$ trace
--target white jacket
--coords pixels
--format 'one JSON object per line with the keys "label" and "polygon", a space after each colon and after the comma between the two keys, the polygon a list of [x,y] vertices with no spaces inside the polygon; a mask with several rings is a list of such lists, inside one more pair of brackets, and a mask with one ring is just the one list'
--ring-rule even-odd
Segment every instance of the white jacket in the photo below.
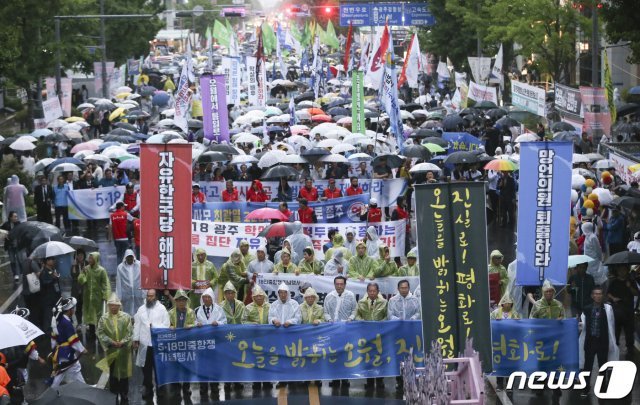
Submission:
{"label": "white jacket", "polygon": [[141,346],[152,347],[151,334],[151,327],[156,328],[169,328],[170,322],[168,312],[164,306],[160,302],[156,302],[152,308],[148,308],[146,305],[142,305],[135,314],[134,320],[133,341],[139,341]]}
{"label": "white jacket", "polygon": [[195,308],[196,319],[196,323],[204,325],[211,325],[213,321],[216,321],[218,325],[223,325],[227,323],[227,319],[224,311],[221,306],[213,302],[213,303],[210,309],[209,315],[207,318],[204,304]]}
{"label": "white jacket", "polygon": [[399,293],[393,296],[388,302],[388,320],[419,320],[421,317],[421,306],[420,299],[409,292],[405,298]]}
{"label": "white jacket", "polygon": [[298,303],[290,298],[284,303],[279,299],[270,305],[268,316],[268,321],[271,325],[274,320],[279,320],[283,325],[286,321],[292,324],[299,324],[301,320],[301,315]]}

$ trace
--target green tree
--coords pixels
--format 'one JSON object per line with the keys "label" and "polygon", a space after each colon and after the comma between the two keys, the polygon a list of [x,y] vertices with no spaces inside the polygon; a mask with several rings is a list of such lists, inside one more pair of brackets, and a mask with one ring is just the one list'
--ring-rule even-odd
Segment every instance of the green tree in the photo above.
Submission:
{"label": "green tree", "polygon": [[636,0],[609,0],[598,10],[604,23],[606,35],[610,42],[615,43],[622,41],[629,41],[629,45],[631,53],[628,59],[628,63],[640,63],[640,29],[637,22],[640,21],[640,9]]}

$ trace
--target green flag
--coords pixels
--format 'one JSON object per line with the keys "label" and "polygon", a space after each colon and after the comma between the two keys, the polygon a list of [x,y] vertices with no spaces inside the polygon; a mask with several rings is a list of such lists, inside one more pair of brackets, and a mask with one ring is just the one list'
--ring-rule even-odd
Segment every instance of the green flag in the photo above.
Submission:
{"label": "green flag", "polygon": [[611,72],[607,53],[605,48],[603,51],[604,67],[604,78],[605,92],[607,97],[608,105],[611,117],[611,123],[615,124],[617,117],[617,112],[614,100],[614,87],[612,81]]}
{"label": "green flag", "polygon": [[213,38],[217,40],[219,44],[229,48],[230,40],[230,33],[226,27],[219,20],[215,20],[213,31]]}
{"label": "green flag", "polygon": [[274,32],[271,26],[267,23],[262,25],[263,45],[264,43],[265,54],[270,55],[276,48],[276,37]]}
{"label": "green flag", "polygon": [[227,18],[225,18],[225,25],[229,33],[233,33],[234,31],[233,27],[232,27]]}
{"label": "green flag", "polygon": [[311,36],[311,35],[309,23],[308,20],[305,24],[302,35],[300,41],[301,45],[305,48],[309,45]]}
{"label": "green flag", "polygon": [[365,116],[364,87],[363,83],[364,77],[364,71],[352,71],[352,78],[352,132],[364,134],[366,133],[365,122]]}
{"label": "green flag", "polygon": [[290,29],[291,36],[299,42],[301,42],[302,44],[303,35],[299,30],[299,29],[296,23],[295,22],[291,24]]}
{"label": "green flag", "polygon": [[328,40],[327,45],[337,50],[338,49],[340,48],[340,43],[336,35],[336,33],[333,25],[331,20],[329,20],[327,25],[326,36],[327,42]]}
{"label": "green flag", "polygon": [[323,29],[320,24],[316,24],[316,35],[318,35],[319,40],[321,44],[329,45],[328,39],[327,38],[327,34]]}

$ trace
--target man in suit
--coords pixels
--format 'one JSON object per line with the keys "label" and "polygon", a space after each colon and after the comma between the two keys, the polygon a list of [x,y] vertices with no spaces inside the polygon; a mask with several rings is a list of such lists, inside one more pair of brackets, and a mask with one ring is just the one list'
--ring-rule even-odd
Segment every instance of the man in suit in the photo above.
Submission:
{"label": "man in suit", "polygon": [[54,198],[53,192],[53,188],[48,184],[48,180],[46,176],[42,176],[40,180],[40,185],[36,186],[34,192],[34,201],[36,205],[37,211],[37,220],[42,222],[51,223],[53,222],[52,212],[51,211],[53,198]]}
{"label": "man in suit", "polygon": [[88,169],[80,180],[78,180],[74,186],[74,189],[89,189],[98,187],[98,183],[93,179],[93,176],[89,169]]}

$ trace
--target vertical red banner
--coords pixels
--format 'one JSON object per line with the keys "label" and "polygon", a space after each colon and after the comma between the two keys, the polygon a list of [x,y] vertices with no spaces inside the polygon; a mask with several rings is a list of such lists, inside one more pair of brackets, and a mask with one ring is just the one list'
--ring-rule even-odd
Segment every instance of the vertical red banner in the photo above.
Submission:
{"label": "vertical red banner", "polygon": [[192,167],[192,146],[187,144],[142,144],[140,152],[141,164],[141,185],[140,189],[141,211],[141,288],[191,289],[191,226],[192,214],[191,191]]}

